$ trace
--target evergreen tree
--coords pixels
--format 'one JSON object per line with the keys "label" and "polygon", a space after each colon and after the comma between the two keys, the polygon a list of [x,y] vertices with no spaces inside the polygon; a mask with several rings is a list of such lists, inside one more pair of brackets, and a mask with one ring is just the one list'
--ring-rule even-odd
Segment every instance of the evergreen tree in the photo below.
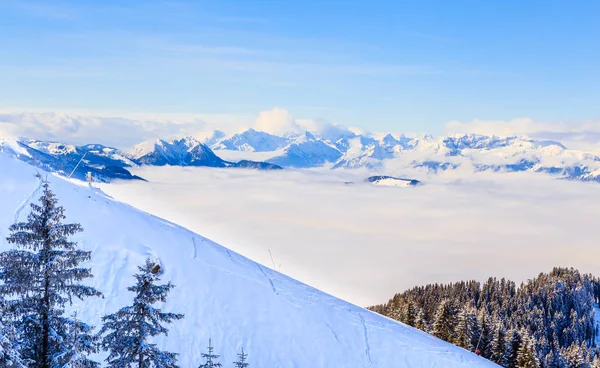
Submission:
{"label": "evergreen tree", "polygon": [[243,347],[242,346],[241,353],[238,354],[238,361],[234,363],[235,368],[247,368],[249,367],[249,363],[246,362],[247,356],[248,355],[244,353]]}
{"label": "evergreen tree", "polygon": [[434,317],[433,330],[433,335],[437,337],[446,341],[451,341],[454,335],[455,317],[455,313],[454,309],[450,303],[449,300],[445,299],[440,304],[438,308]]}
{"label": "evergreen tree", "polygon": [[491,321],[489,315],[485,309],[481,309],[478,316],[479,334],[478,342],[475,347],[480,351],[481,356],[485,358],[490,359],[491,355],[491,334],[492,336]]}
{"label": "evergreen tree", "polygon": [[63,368],[95,368],[100,367],[100,363],[88,359],[88,355],[94,353],[98,353],[99,336],[92,333],[93,328],[82,322],[77,319],[77,314],[74,313],[69,322],[67,337],[68,349],[65,354],[57,356],[52,366]]}
{"label": "evergreen tree", "polygon": [[82,299],[93,296],[101,296],[100,292],[91,287],[78,284],[83,280],[92,277],[90,269],[78,267],[80,263],[90,260],[91,252],[79,250],[76,242],[70,241],[69,237],[82,231],[80,224],[64,224],[64,208],[58,205],[58,200],[45,181],[39,204],[31,203],[31,210],[26,222],[14,223],[9,229],[11,233],[6,240],[16,248],[0,253],[0,297],[5,299],[5,312],[9,317],[20,340],[20,351],[22,359],[31,362],[31,367],[42,368],[50,368],[57,357],[69,354],[68,333],[72,320],[63,316],[65,306],[71,303],[73,296]]}
{"label": "evergreen tree", "polygon": [[473,346],[474,335],[477,323],[475,313],[474,315],[473,309],[469,307],[465,307],[459,312],[457,319],[458,321],[456,326],[454,338],[452,342],[456,345],[470,351],[474,351],[474,344]]}
{"label": "evergreen tree", "polygon": [[413,304],[410,300],[406,305],[406,306],[403,312],[403,318],[402,322],[412,327],[415,327],[416,323],[416,312]]}
{"label": "evergreen tree", "polygon": [[551,350],[546,356],[544,359],[544,368],[562,368],[569,367],[569,366],[566,360],[562,355],[559,350]]}
{"label": "evergreen tree", "polygon": [[0,368],[27,368],[20,356],[16,342],[16,334],[14,329],[11,325],[5,326],[0,320]]}
{"label": "evergreen tree", "polygon": [[496,321],[494,329],[492,332],[492,337],[490,345],[490,360],[491,360],[499,365],[504,366],[506,363],[507,358],[506,337],[506,333],[501,323]]}
{"label": "evergreen tree", "polygon": [[518,368],[518,353],[521,349],[523,342],[522,338],[520,334],[517,330],[512,330],[508,336],[508,350],[506,363],[506,367],[511,368]]}
{"label": "evergreen tree", "polygon": [[562,354],[566,360],[568,368],[589,368],[585,354],[585,350],[577,344],[574,343],[566,349],[563,349]]}
{"label": "evergreen tree", "polygon": [[429,324],[428,323],[425,316],[424,310],[421,308],[419,308],[417,313],[416,316],[415,327],[420,330],[426,332],[430,332]]}
{"label": "evergreen tree", "polygon": [[523,338],[523,342],[517,352],[517,368],[539,368],[540,366],[538,361],[535,355],[531,339],[527,336]]}
{"label": "evergreen tree", "polygon": [[147,341],[152,337],[163,334],[168,336],[168,329],[162,325],[184,318],[183,314],[165,313],[151,305],[160,302],[166,302],[166,298],[169,292],[174,286],[170,283],[160,285],[156,285],[164,271],[161,266],[147,259],[143,266],[138,267],[139,273],[134,275],[137,283],[127,289],[135,293],[133,305],[121,308],[118,312],[103,317],[103,326],[100,333],[104,336],[101,343],[103,348],[108,351],[109,355],[106,360],[109,367],[120,368],[132,367],[145,368],[177,368],[177,354],[159,350],[156,345]]}
{"label": "evergreen tree", "polygon": [[215,361],[219,358],[219,355],[215,355],[214,352],[214,347],[212,347],[212,343],[210,338],[209,340],[208,351],[207,353],[202,353],[201,355],[205,360],[205,364],[200,365],[199,368],[211,368],[222,367],[222,364]]}

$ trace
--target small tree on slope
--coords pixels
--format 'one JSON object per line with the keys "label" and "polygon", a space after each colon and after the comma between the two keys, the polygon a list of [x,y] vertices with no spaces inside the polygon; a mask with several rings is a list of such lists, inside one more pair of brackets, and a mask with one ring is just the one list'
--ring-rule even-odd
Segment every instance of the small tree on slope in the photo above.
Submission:
{"label": "small tree on slope", "polygon": [[214,352],[214,347],[212,347],[212,343],[210,338],[209,340],[208,351],[207,353],[202,353],[201,355],[205,360],[205,364],[199,366],[199,368],[207,368],[222,367],[222,364],[214,361],[213,360],[219,359],[219,355],[215,355]]}
{"label": "small tree on slope", "polygon": [[9,227],[11,234],[6,240],[15,245],[16,249],[0,253],[0,298],[4,298],[6,318],[10,320],[19,340],[19,349],[23,360],[29,362],[29,367],[44,368],[52,367],[57,358],[68,352],[70,348],[67,337],[72,320],[63,316],[66,304],[71,303],[73,296],[82,299],[92,296],[101,296],[100,292],[91,287],[78,284],[83,280],[92,277],[90,269],[78,267],[80,263],[90,260],[91,252],[77,249],[77,243],[69,240],[70,236],[82,231],[80,224],[64,224],[64,208],[58,205],[57,199],[45,181],[39,204],[31,204],[31,210],[26,222],[16,223]]}
{"label": "small tree on slope", "polygon": [[247,356],[248,355],[244,353],[243,346],[241,350],[242,351],[238,355],[239,360],[236,362],[234,362],[234,367],[237,368],[247,368],[249,367],[249,363],[246,362]]}
{"label": "small tree on slope", "polygon": [[105,335],[102,340],[102,347],[110,353],[106,360],[109,367],[122,368],[130,367],[147,368],[177,368],[177,354],[159,350],[156,345],[149,342],[149,338],[161,334],[168,335],[168,329],[162,325],[184,318],[183,314],[164,313],[159,309],[152,307],[152,304],[159,302],[166,302],[167,293],[174,287],[170,282],[162,285],[156,285],[163,273],[162,267],[148,259],[144,265],[138,268],[140,272],[134,275],[137,281],[136,285],[129,287],[128,290],[136,294],[132,305],[124,307],[114,314],[103,317],[103,327],[100,334]]}

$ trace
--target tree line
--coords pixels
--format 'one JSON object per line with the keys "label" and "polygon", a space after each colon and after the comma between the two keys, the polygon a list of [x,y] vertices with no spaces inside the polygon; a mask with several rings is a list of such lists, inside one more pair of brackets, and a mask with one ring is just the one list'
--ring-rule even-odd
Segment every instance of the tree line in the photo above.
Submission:
{"label": "tree line", "polygon": [[369,309],[419,329],[484,357],[504,367],[513,368],[600,368],[600,351],[597,345],[598,328],[595,323],[595,315],[600,297],[600,280],[588,274],[582,274],[573,268],[555,268],[549,273],[544,273],[518,286],[510,280],[491,278],[483,283],[472,281],[417,287],[396,295],[385,304],[374,306]]}
{"label": "tree line", "polygon": [[[79,223],[66,224],[64,210],[46,181],[43,185],[43,193],[38,203],[33,203],[26,221],[13,224],[9,228],[10,234],[6,240],[14,248],[0,253],[0,368],[98,368],[101,364],[89,357],[104,350],[107,354],[106,366],[113,368],[177,368],[178,354],[162,350],[150,340],[157,335],[169,335],[167,325],[184,318],[183,314],[165,312],[152,306],[159,302],[165,302],[169,293],[174,287],[170,282],[163,284],[159,283],[164,271],[159,262],[147,259],[134,276],[136,283],[127,289],[134,294],[131,304],[103,317],[101,329],[96,333],[94,327],[79,319],[76,313],[67,316],[65,309],[76,298],[81,300],[97,297],[103,297],[101,292],[81,282],[93,277],[90,268],[81,267],[81,263],[88,261],[92,258],[91,252],[79,249],[78,244],[69,238],[83,230]],[[222,367],[209,340],[208,352],[201,355],[204,360],[198,368]],[[235,368],[248,368],[247,355],[242,348],[238,361],[232,363]]]}

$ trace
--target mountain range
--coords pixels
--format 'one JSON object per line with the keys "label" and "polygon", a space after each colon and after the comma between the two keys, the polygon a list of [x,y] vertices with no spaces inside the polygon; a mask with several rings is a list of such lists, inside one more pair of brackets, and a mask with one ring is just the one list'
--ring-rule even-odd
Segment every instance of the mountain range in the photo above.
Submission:
{"label": "mountain range", "polygon": [[128,169],[136,166],[145,165],[162,166],[166,165],[177,166],[200,166],[224,168],[240,168],[266,170],[282,169],[281,167],[271,163],[242,160],[238,162],[232,162],[221,159],[206,145],[193,138],[188,137],[177,140],[159,140],[141,143],[135,146],[127,153],[114,148],[98,144],[91,144],[80,146],[69,144],[36,140],[22,140],[0,139],[0,151],[47,171],[57,173],[64,176],[85,180],[89,171],[96,181],[107,182],[113,179],[138,180],[144,179],[132,174]]}
{"label": "mountain range", "polygon": [[[600,155],[594,152],[569,149],[559,142],[515,136],[505,137],[465,134],[437,137],[426,135],[410,137],[403,135],[383,134],[379,135],[361,134],[339,128],[335,130],[320,133],[308,131],[276,135],[251,129],[239,133],[231,134],[216,130],[203,140],[190,137],[170,140],[159,139],[138,144],[129,150],[122,150],[98,144],[78,145],[27,139],[13,140],[0,138],[0,150],[46,170],[82,179],[90,172],[100,181],[109,181],[113,179],[142,179],[130,173],[130,168],[142,165],[200,166],[222,168],[240,168],[266,170],[294,168],[364,169],[379,175],[395,174],[399,171],[416,170],[426,175],[455,170],[507,172],[535,172],[549,174],[562,179],[600,182]],[[228,160],[221,158],[235,156],[238,160]]]}
{"label": "mountain range", "polygon": [[545,173],[561,178],[585,181],[600,181],[600,156],[594,152],[569,149],[559,142],[515,136],[503,137],[472,134],[461,134],[438,137],[427,135],[409,137],[401,134],[397,135],[388,134],[382,135],[358,134],[347,130],[338,131],[338,135],[323,136],[315,133],[306,132],[279,136],[251,129],[244,132],[231,135],[227,135],[220,131],[216,131],[204,142],[217,152],[226,150],[246,152],[249,158],[260,153],[261,159],[284,167],[301,168],[328,167],[332,169],[350,169],[363,168],[380,173],[391,170],[412,169],[424,169],[426,174],[466,168],[473,171],[517,172],[526,171]]}

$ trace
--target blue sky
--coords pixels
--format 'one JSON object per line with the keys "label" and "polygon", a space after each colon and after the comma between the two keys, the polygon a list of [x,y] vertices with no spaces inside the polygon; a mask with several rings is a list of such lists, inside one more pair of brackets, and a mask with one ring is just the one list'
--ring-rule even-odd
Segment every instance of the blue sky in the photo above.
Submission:
{"label": "blue sky", "polygon": [[279,106],[302,118],[322,118],[346,125],[363,127],[372,130],[438,132],[448,120],[532,118],[547,121],[578,121],[600,117],[600,2],[596,1],[326,1],[91,1],[0,1],[0,109],[68,109],[133,113],[253,114]]}

